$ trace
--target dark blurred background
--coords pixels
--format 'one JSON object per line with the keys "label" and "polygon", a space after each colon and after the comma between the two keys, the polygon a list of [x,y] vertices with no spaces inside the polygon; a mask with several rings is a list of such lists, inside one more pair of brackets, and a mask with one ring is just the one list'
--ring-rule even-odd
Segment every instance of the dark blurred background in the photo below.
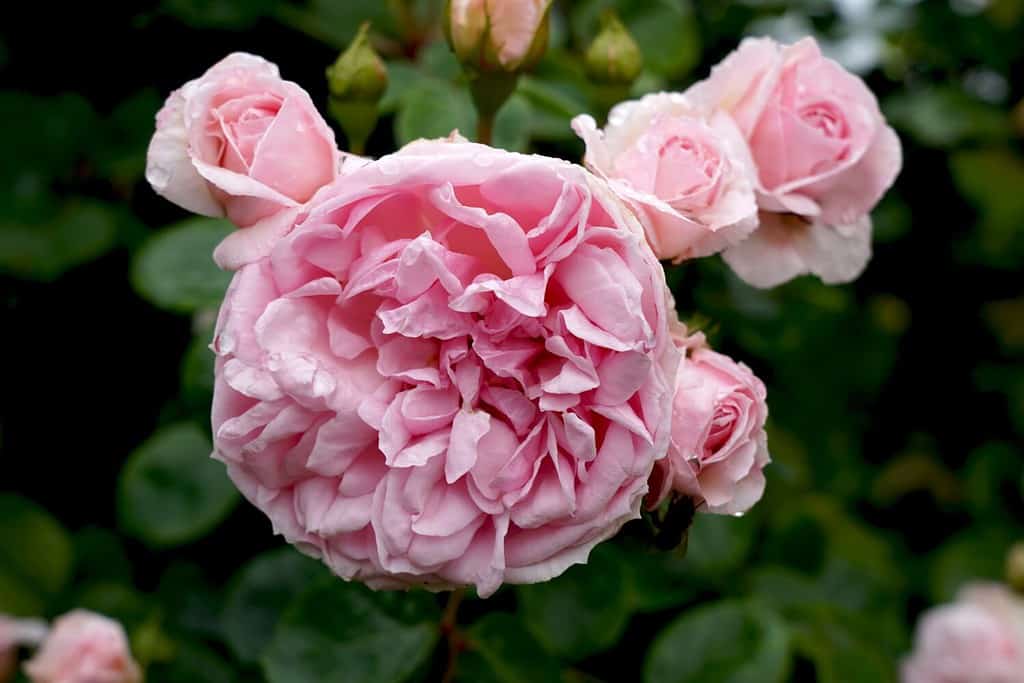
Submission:
{"label": "dark blurred background", "polygon": [[[904,143],[905,169],[875,213],[875,257],[856,284],[835,288],[805,277],[772,291],[754,290],[734,278],[716,257],[668,269],[682,316],[705,324],[716,347],[751,365],[769,389],[771,465],[766,499],[743,519],[699,517],[690,536],[689,555],[649,553],[625,536],[598,549],[591,563],[543,586],[504,590],[488,601],[468,600],[460,614],[469,645],[455,679],[467,681],[891,681],[921,609],[950,598],[967,579],[1000,579],[1007,547],[1024,536],[1024,102],[1024,0],[806,0],[798,1],[585,0],[555,3],[550,51],[498,116],[495,145],[578,160],[582,149],[567,125],[573,114],[601,109],[579,61],[605,7],[614,5],[644,51],[645,69],[633,93],[685,88],[748,35],[764,34],[788,41],[814,34],[828,54],[867,79]],[[347,0],[165,0],[129,3],[33,3],[3,10],[0,29],[0,349],[5,366],[0,393],[0,606],[0,612],[51,616],[78,604],[123,620],[152,681],[438,681],[447,667],[443,633],[436,625],[445,597],[375,595],[324,577],[321,568],[284,549],[263,517],[238,501],[219,464],[207,460],[212,359],[205,347],[226,280],[208,257],[227,227],[218,221],[192,218],[152,193],[142,176],[154,115],[166,94],[236,49],[264,55],[326,108],[325,70],[365,18],[373,20],[375,43],[389,63],[390,84],[368,152],[381,155],[410,139],[474,130],[474,114],[459,71],[436,26],[443,1],[351,2]]]}

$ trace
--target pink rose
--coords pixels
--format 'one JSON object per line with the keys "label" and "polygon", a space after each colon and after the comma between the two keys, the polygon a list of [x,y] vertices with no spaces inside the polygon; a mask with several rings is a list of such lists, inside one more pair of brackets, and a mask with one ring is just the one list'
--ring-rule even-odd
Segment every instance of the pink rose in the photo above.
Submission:
{"label": "pink rose", "polygon": [[777,213],[761,211],[759,227],[750,237],[724,251],[723,258],[733,271],[748,284],[763,288],[774,287],[802,274],[814,274],[827,284],[838,284],[852,281],[863,271],[872,254],[871,236],[872,228],[870,216],[864,215],[849,225],[828,225],[817,219],[790,213]]}
{"label": "pink rose", "polygon": [[492,63],[504,70],[512,71],[539,57],[547,43],[546,19],[552,0],[451,0],[448,4],[447,30],[454,53],[461,61],[472,64],[479,68]]}
{"label": "pink rose", "polygon": [[276,66],[257,56],[235,52],[170,95],[158,115],[156,131],[148,149],[146,177],[156,192],[179,205],[201,215],[226,216],[242,229],[230,236],[214,255],[219,264],[232,269],[266,254],[274,242],[290,226],[298,210],[319,188],[332,182],[342,170],[343,157],[337,149],[333,132],[320,116],[307,93],[299,85],[280,79]]}
{"label": "pink rose", "polygon": [[139,667],[131,655],[127,638],[120,624],[100,615],[82,610],[76,610],[56,620],[51,632],[33,658],[25,664],[24,671],[33,683],[140,683],[142,676]]}
{"label": "pink rose", "polygon": [[18,649],[23,646],[35,646],[46,636],[47,628],[43,622],[32,619],[16,619],[0,614],[0,683],[7,683],[14,680],[17,669],[17,661]]}
{"label": "pink rose", "polygon": [[246,497],[270,516],[278,533],[343,576],[383,589],[422,584],[437,589],[473,583],[485,597],[505,583],[545,581],[587,558],[591,548],[637,516],[655,459],[668,449],[670,383],[679,356],[667,333],[667,292],[662,269],[644,242],[641,228],[601,181],[577,166],[540,156],[525,156],[461,141],[421,141],[360,168],[321,194],[297,227],[278,242],[271,255],[237,272],[220,311],[214,345],[217,358],[213,421],[215,453]]}
{"label": "pink rose", "polygon": [[583,114],[573,119],[573,127],[586,144],[585,164],[593,171],[609,180],[611,187],[633,207],[644,226],[650,244],[659,258],[679,260],[713,254],[741,240],[757,227],[757,206],[753,183],[753,166],[744,140],[730,117],[721,111],[706,118],[681,94],[659,93],[618,105],[612,110],[606,128],[599,132],[592,117]]}
{"label": "pink rose", "polygon": [[672,415],[671,443],[668,457],[658,462],[652,481],[652,507],[671,492],[693,497],[703,511],[724,514],[744,513],[761,498],[765,487],[763,469],[770,461],[765,430],[767,411],[765,386],[748,367],[708,348],[701,333],[687,337],[685,328],[680,325],[672,332],[676,343],[686,354],[678,368]]}
{"label": "pink rose", "polygon": [[1024,678],[1024,601],[999,584],[981,584],[968,587],[960,593],[956,602],[931,609],[924,614],[917,627],[913,653],[902,663],[902,683],[1020,683]]}
{"label": "pink rose", "polygon": [[787,47],[765,38],[744,40],[738,49],[714,68],[710,77],[686,92],[704,107],[729,111],[746,138],[758,173],[759,204],[765,212],[790,213],[805,217],[801,222],[786,222],[787,230],[778,230],[779,222],[763,217],[771,236],[758,231],[746,242],[724,254],[727,261],[740,276],[757,286],[773,286],[802,273],[815,273],[827,282],[845,282],[857,277],[868,261],[871,225],[868,214],[897,176],[902,163],[900,142],[881,114],[875,98],[863,81],[823,55],[811,37]]}

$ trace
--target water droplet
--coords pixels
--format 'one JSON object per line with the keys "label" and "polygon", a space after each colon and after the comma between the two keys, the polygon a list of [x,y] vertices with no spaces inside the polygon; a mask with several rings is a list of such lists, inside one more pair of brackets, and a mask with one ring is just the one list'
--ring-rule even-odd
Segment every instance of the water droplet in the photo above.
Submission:
{"label": "water droplet", "polygon": [[171,177],[171,172],[163,166],[154,165],[147,168],[146,173],[146,179],[151,185],[157,188],[165,187],[168,183]]}

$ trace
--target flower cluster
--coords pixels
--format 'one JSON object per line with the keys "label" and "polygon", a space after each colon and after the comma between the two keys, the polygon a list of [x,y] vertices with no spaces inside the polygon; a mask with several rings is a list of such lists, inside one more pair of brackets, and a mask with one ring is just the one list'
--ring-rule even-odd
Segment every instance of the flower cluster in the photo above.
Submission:
{"label": "flower cluster", "polygon": [[[742,514],[763,495],[767,463],[765,387],[747,367],[715,351],[678,321],[658,257],[678,260],[720,252],[744,279],[769,285],[807,271],[830,281],[848,279],[864,266],[869,211],[899,167],[899,147],[862,82],[823,58],[811,41],[785,48],[752,40],[688,93],[654,95],[615,107],[603,132],[585,115],[573,123],[587,144],[586,165],[504,151],[461,138],[415,142],[376,161],[343,154],[306,94],[261,58],[235,53],[172,95],[157,119],[146,175],[156,190],[189,210],[231,218],[239,227],[214,252],[220,266],[237,271],[221,307],[212,348],[217,356],[213,412],[214,454],[246,497],[269,516],[277,532],[341,576],[385,588],[423,585],[437,589],[470,584],[487,596],[502,584],[546,581],[578,562],[643,510],[682,499],[703,512]],[[488,24],[497,62],[505,64],[506,50],[530,51],[518,24],[492,12]],[[472,3],[452,3],[454,16],[475,19]],[[529,22],[543,21],[546,3],[535,8]]]}
{"label": "flower cluster", "polygon": [[875,97],[863,82],[823,55],[812,38],[785,47],[763,37],[746,40],[705,79],[682,93],[659,93],[615,106],[603,131],[588,114],[577,117],[572,124],[587,145],[585,164],[609,183],[636,211],[659,258],[681,260],[720,252],[738,276],[756,287],[771,287],[808,272],[831,284],[851,281],[863,271],[871,254],[871,210],[894,180],[902,164],[900,141],[883,119]]}

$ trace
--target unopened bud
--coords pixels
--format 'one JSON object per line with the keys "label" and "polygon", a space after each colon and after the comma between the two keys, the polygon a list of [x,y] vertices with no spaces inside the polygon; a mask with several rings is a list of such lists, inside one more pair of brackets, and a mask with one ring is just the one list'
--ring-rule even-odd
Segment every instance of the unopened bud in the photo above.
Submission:
{"label": "unopened bud", "polygon": [[1024,542],[1017,542],[1010,550],[1007,557],[1006,568],[1006,579],[1009,586],[1015,591],[1020,594],[1024,594]]}
{"label": "unopened bud", "polygon": [[448,0],[444,24],[445,34],[458,60],[469,70],[479,72],[499,71],[509,73],[517,73],[532,67],[543,55],[547,47],[549,11],[552,0]]}
{"label": "unopened bud", "polygon": [[643,64],[643,58],[639,47],[627,29],[612,10],[602,16],[601,30],[586,51],[584,61],[587,74],[595,83],[630,85],[640,74]]}
{"label": "unopened bud", "polygon": [[364,23],[350,45],[326,71],[329,91],[329,112],[342,128],[348,140],[348,147],[353,153],[363,154],[365,143],[376,124],[379,115],[378,103],[387,88],[388,78],[386,65],[373,48],[369,39],[369,23]]}
{"label": "unopened bud", "polygon": [[350,45],[327,70],[328,87],[331,97],[348,102],[358,101],[365,102],[378,102],[388,85],[388,74],[385,64],[374,50],[369,39],[369,23],[364,23]]}

